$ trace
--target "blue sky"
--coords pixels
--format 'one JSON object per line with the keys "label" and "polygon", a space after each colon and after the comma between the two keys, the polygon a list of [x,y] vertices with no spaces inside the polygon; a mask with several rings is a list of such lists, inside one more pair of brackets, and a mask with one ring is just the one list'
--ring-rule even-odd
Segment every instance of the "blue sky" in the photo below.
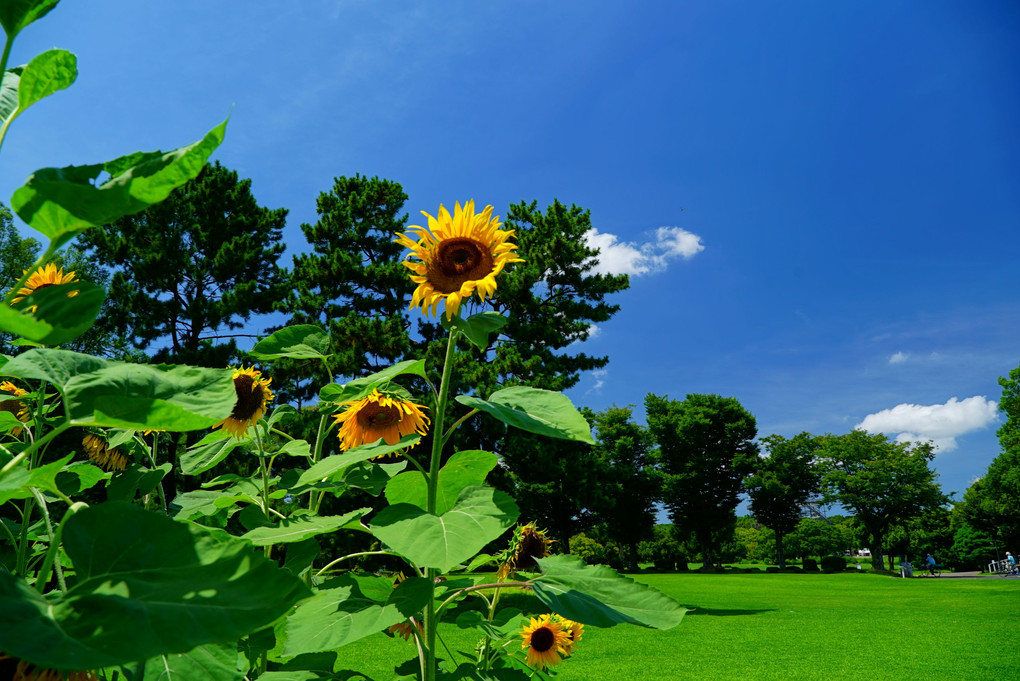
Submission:
{"label": "blue sky", "polygon": [[558,199],[590,209],[603,270],[632,274],[632,289],[616,298],[622,311],[583,345],[584,352],[610,355],[606,371],[585,375],[570,397],[586,406],[640,405],[648,391],[680,398],[693,391],[734,396],[757,417],[760,434],[841,433],[860,425],[895,436],[932,438],[941,444],[935,463],[946,490],[962,492],[998,452],[997,379],[1020,363],[1020,11],[1014,2],[607,2],[479,2],[197,1],[67,0],[19,37],[10,63],[22,63],[54,45],[78,54],[80,75],[75,86],[38,104],[12,125],[0,163],[3,201],[36,168],[104,161],[138,149],[172,148],[191,142],[230,114],[227,140],[214,157],[251,180],[262,205],[288,208],[289,254],[303,249],[299,224],[314,221],[315,198],[339,175],[378,175],[403,184],[412,216],[471,198],[503,215],[511,202]]}

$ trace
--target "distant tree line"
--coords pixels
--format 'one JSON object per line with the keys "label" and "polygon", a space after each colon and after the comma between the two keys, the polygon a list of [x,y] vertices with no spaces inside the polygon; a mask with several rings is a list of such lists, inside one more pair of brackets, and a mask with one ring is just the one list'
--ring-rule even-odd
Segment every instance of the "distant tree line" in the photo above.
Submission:
{"label": "distant tree line", "polygon": [[[678,399],[648,394],[644,403],[647,426],[634,422],[631,406],[584,412],[595,434],[596,446],[542,439],[479,420],[469,422],[456,436],[459,448],[487,448],[501,455],[494,482],[515,495],[525,519],[537,521],[563,550],[627,567],[643,560],[684,569],[689,561],[717,567],[734,558],[768,559],[784,567],[787,557],[820,556],[868,546],[876,567],[898,555],[938,554],[943,562],[980,566],[1020,540],[1020,371],[1000,380],[1007,420],[999,432],[1002,452],[956,504],[942,492],[930,464],[934,455],[931,444],[894,442],[859,430],[839,435],[758,436],[755,419],[734,397],[694,394]],[[408,229],[407,196],[398,182],[372,177],[339,177],[317,198],[317,222],[300,226],[308,249],[292,257],[291,268],[281,262],[286,209],[263,208],[252,194],[250,182],[216,162],[162,203],[104,228],[86,231],[60,264],[79,277],[108,287],[108,298],[96,326],[72,348],[118,359],[217,366],[246,361],[242,346],[284,324],[316,324],[329,331],[333,353],[327,368],[315,362],[287,361],[273,367],[273,388],[279,400],[298,406],[297,418],[313,427],[318,389],[331,379],[344,382],[413,356],[438,360],[445,333],[438,323],[408,314],[412,290],[393,234]],[[508,317],[506,335],[494,334],[487,349],[464,347],[472,361],[459,367],[459,392],[474,390],[482,397],[511,384],[561,390],[576,386],[582,372],[605,367],[609,359],[579,352],[574,345],[620,309],[609,297],[628,288],[628,276],[594,273],[595,251],[582,238],[591,227],[589,212],[555,201],[543,210],[533,202],[508,206],[504,228],[513,229],[523,260],[501,276],[497,298],[468,304],[464,314],[493,309]],[[11,284],[35,261],[40,244],[18,235],[7,208],[0,206],[0,275]],[[839,504],[850,515],[831,522],[803,517],[806,504]],[[284,322],[252,333],[253,317],[272,312]],[[751,517],[739,519],[735,513],[744,495],[750,498]],[[660,507],[669,515],[670,526],[655,524]],[[5,355],[21,350],[0,337]],[[178,450],[171,446],[164,455],[172,463]]]}

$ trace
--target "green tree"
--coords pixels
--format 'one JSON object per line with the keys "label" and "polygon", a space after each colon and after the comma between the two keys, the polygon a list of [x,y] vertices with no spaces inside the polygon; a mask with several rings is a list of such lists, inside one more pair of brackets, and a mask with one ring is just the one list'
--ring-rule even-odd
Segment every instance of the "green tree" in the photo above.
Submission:
{"label": "green tree", "polygon": [[[394,234],[405,229],[408,217],[400,214],[407,197],[399,183],[356,175],[336,178],[330,191],[320,193],[316,206],[318,219],[314,225],[304,224],[300,226],[312,251],[294,257],[290,292],[276,308],[290,314],[289,324],[314,324],[330,331],[332,353],[328,373],[319,360],[283,363],[277,366],[274,375],[282,397],[304,401],[311,397],[334,376],[353,378],[375,372],[405,357],[410,351],[408,304],[415,286],[399,259],[404,248],[393,241]],[[298,379],[311,379],[298,386]]]}
{"label": "green tree", "polygon": [[815,556],[819,558],[831,555],[842,555],[847,547],[851,544],[850,534],[845,524],[813,518],[802,518],[786,538],[787,549],[791,555],[795,555],[803,558]]}
{"label": "green tree", "polygon": [[276,264],[285,246],[280,241],[287,211],[282,209],[273,210],[259,206],[251,191],[251,183],[218,163],[206,166],[196,178],[172,192],[167,200],[137,214],[125,217],[104,228],[88,230],[80,237],[82,245],[97,262],[113,270],[108,298],[114,305],[99,323],[128,338],[141,350],[156,348],[153,360],[213,367],[227,365],[237,354],[236,333],[253,315],[271,312],[274,301],[281,299],[286,291],[287,273]]}
{"label": "green tree", "polygon": [[603,497],[610,501],[606,508],[596,509],[596,514],[605,526],[609,538],[626,551],[625,559],[633,570],[637,567],[637,547],[640,542],[651,538],[656,519],[656,504],[661,486],[661,481],[653,465],[653,442],[648,430],[633,421],[630,408],[614,407],[598,412],[584,411],[585,416],[593,426],[597,444],[593,452],[601,463],[604,480],[601,485]]}
{"label": "green tree", "polygon": [[722,565],[716,556],[718,547],[730,538],[735,522],[735,512],[745,477],[753,470],[758,451],[754,440],[757,431],[754,417],[734,398],[724,398],[717,395],[689,394],[683,402],[649,394],[644,401],[649,428],[659,448],[659,456],[663,479],[663,500],[679,533],[692,533],[700,547],[705,565]]}
{"label": "green tree", "polygon": [[754,463],[754,473],[743,482],[751,500],[751,512],[761,523],[775,531],[777,558],[780,569],[785,569],[785,557],[783,547],[783,537],[794,530],[801,520],[802,508],[817,492],[820,476],[814,461],[820,445],[811,434],[804,432],[788,440],[778,435],[771,435],[761,439],[768,453],[767,457],[759,457]]}
{"label": "green tree", "polygon": [[884,435],[855,430],[847,434],[838,436],[828,435],[823,439],[821,455],[822,487],[827,502],[836,502],[855,511],[856,519],[869,535],[873,566],[877,569],[883,568],[884,546],[891,526],[915,518],[925,510],[943,505],[948,501],[937,483],[937,475],[929,466],[935,454],[930,443],[892,442]]}

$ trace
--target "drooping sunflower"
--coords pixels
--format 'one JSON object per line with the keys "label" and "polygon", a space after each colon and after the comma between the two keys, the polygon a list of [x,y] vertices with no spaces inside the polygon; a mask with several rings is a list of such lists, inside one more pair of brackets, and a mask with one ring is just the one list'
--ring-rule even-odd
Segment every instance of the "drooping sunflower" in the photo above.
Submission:
{"label": "drooping sunflower", "polygon": [[575,621],[564,618],[558,616],[554,616],[554,620],[558,618],[561,627],[567,635],[568,641],[562,650],[566,656],[572,655],[578,642],[582,639],[583,635],[584,625]]}
{"label": "drooping sunflower", "polygon": [[412,296],[410,308],[421,307],[423,313],[435,316],[440,302],[445,302],[445,313],[448,320],[458,313],[461,303],[476,293],[482,301],[495,293],[497,287],[496,278],[510,262],[524,262],[514,252],[518,246],[509,240],[514,234],[514,230],[500,230],[499,216],[492,217],[493,206],[488,206],[480,213],[476,215],[473,200],[468,200],[463,207],[456,202],[453,217],[442,204],[436,218],[423,211],[428,220],[428,228],[412,225],[407,233],[398,233],[395,241],[411,250],[402,263],[412,271],[411,280],[418,285]]}
{"label": "drooping sunflower", "polygon": [[98,681],[98,677],[91,671],[59,671],[51,669],[37,667],[26,662],[9,656],[0,651],[0,678],[10,679],[12,681]]}
{"label": "drooping sunflower", "polygon": [[548,614],[539,617],[530,619],[530,623],[524,626],[521,631],[522,641],[522,649],[527,651],[527,664],[540,669],[557,664],[562,661],[561,654],[569,643],[569,637],[559,622],[554,621],[552,615]]}
{"label": "drooping sunflower", "polygon": [[101,468],[108,470],[122,471],[126,469],[128,461],[119,450],[109,448],[107,441],[101,437],[94,434],[87,434],[82,442],[83,446],[88,457]]}
{"label": "drooping sunflower", "polygon": [[[29,408],[24,402],[18,399],[5,399],[0,402],[0,411],[5,411],[11,413],[20,421],[24,423],[30,419],[31,415]],[[18,398],[28,394],[25,390],[20,388],[9,381],[3,381],[0,385],[0,392],[6,393],[12,395]],[[16,437],[21,433],[23,429],[19,427],[10,429],[10,433]]]}
{"label": "drooping sunflower", "polygon": [[424,634],[423,626],[421,622],[412,619],[413,625],[407,621],[401,622],[390,626],[385,632],[393,636],[400,636],[407,642],[414,634],[414,630],[417,629],[419,636]]}
{"label": "drooping sunflower", "polygon": [[547,557],[552,542],[543,531],[537,528],[536,523],[532,522],[524,525],[519,525],[515,528],[508,547],[498,558],[500,565],[498,573],[500,580],[512,572],[534,570],[538,565],[536,560]]}
{"label": "drooping sunflower", "polygon": [[224,431],[236,437],[240,438],[244,436],[249,427],[255,425],[266,413],[268,403],[275,398],[269,387],[272,379],[262,377],[260,371],[253,368],[242,368],[233,371],[233,380],[236,397],[236,401],[230,416],[213,426],[214,429],[222,427]]}
{"label": "drooping sunflower", "polygon": [[349,407],[344,411],[335,415],[334,419],[339,426],[338,436],[341,450],[346,451],[361,444],[373,443],[382,438],[389,445],[397,444],[404,436],[414,433],[426,435],[429,420],[422,411],[425,407],[390,394],[382,393],[377,389],[373,389],[372,393],[360,400],[342,403]]}
{"label": "drooping sunflower", "polygon": [[[57,267],[54,263],[50,263],[32,273],[18,292],[17,296],[12,299],[12,304],[19,302],[39,289],[54,285],[72,283],[77,281],[74,271],[64,273],[63,269]],[[68,292],[68,297],[73,297],[77,295],[77,291]],[[34,311],[35,305],[29,310]]]}

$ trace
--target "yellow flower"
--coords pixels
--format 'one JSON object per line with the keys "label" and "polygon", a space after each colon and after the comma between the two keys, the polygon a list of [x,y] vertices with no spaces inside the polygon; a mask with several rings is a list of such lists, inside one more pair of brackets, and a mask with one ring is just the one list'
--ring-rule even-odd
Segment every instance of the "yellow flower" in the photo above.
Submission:
{"label": "yellow flower", "polygon": [[[26,422],[30,419],[31,415],[29,408],[20,399],[9,399],[0,401],[0,411],[4,411],[12,413],[19,421]],[[3,381],[0,385],[0,391],[13,395],[17,398],[29,394],[25,391],[9,381]],[[19,436],[23,429],[19,427],[11,428],[10,432],[14,437]]]}
{"label": "yellow flower", "polygon": [[[12,299],[12,304],[19,302],[38,290],[53,285],[72,283],[76,281],[75,272],[71,271],[65,274],[62,268],[58,268],[55,264],[50,263],[34,272],[26,281],[24,286],[18,291],[18,295]],[[67,297],[73,297],[77,295],[78,291],[71,291]],[[27,311],[34,312],[37,306],[31,306]]]}
{"label": "yellow flower", "polygon": [[127,460],[118,449],[110,449],[107,442],[102,438],[93,434],[87,434],[82,442],[84,448],[89,458],[100,467],[109,470],[123,471],[127,466]]}
{"label": "yellow flower", "polygon": [[468,200],[463,208],[457,203],[452,217],[444,206],[440,206],[437,219],[422,211],[428,219],[428,228],[412,225],[408,233],[399,233],[395,241],[412,251],[402,263],[413,272],[411,280],[419,285],[412,295],[411,308],[420,307],[424,313],[435,316],[439,303],[445,301],[445,313],[448,320],[458,313],[461,303],[476,293],[482,301],[494,294],[497,287],[495,278],[508,263],[523,262],[514,252],[518,246],[508,240],[515,234],[513,230],[501,230],[498,216],[492,217],[493,206],[488,206],[479,214],[475,214],[473,200]]}
{"label": "yellow flower", "polygon": [[530,623],[522,628],[522,649],[527,651],[527,665],[543,669],[547,666],[555,665],[562,661],[561,655],[569,644],[569,638],[559,622],[553,621],[552,615],[548,614],[539,617],[530,619]]}
{"label": "yellow flower", "polygon": [[341,450],[345,451],[363,444],[373,443],[382,438],[389,446],[398,443],[404,436],[415,433],[425,436],[429,420],[422,411],[424,407],[391,395],[381,393],[375,388],[370,395],[360,400],[342,403],[349,408],[333,417],[339,426],[338,436]]}
{"label": "yellow flower", "polygon": [[13,665],[12,669],[6,670],[14,674],[9,677],[10,681],[98,681],[98,677],[92,671],[59,671],[51,669],[39,668],[22,660],[17,660],[0,652],[0,661],[10,660],[9,665]]}
{"label": "yellow flower", "polygon": [[536,560],[547,557],[552,543],[543,530],[538,529],[535,523],[532,522],[515,528],[509,546],[499,557],[500,567],[498,573],[500,581],[512,572],[521,571],[531,571],[538,567]]}
{"label": "yellow flower", "polygon": [[567,635],[568,641],[563,650],[564,654],[568,656],[574,652],[577,643],[583,636],[584,625],[575,621],[556,616],[559,620],[560,625]]}
{"label": "yellow flower", "polygon": [[237,399],[230,416],[213,426],[214,429],[222,427],[224,431],[238,438],[243,437],[250,426],[255,425],[263,416],[267,410],[267,403],[275,398],[269,387],[272,379],[261,378],[261,372],[252,368],[242,368],[234,371],[233,376],[234,387]]}

